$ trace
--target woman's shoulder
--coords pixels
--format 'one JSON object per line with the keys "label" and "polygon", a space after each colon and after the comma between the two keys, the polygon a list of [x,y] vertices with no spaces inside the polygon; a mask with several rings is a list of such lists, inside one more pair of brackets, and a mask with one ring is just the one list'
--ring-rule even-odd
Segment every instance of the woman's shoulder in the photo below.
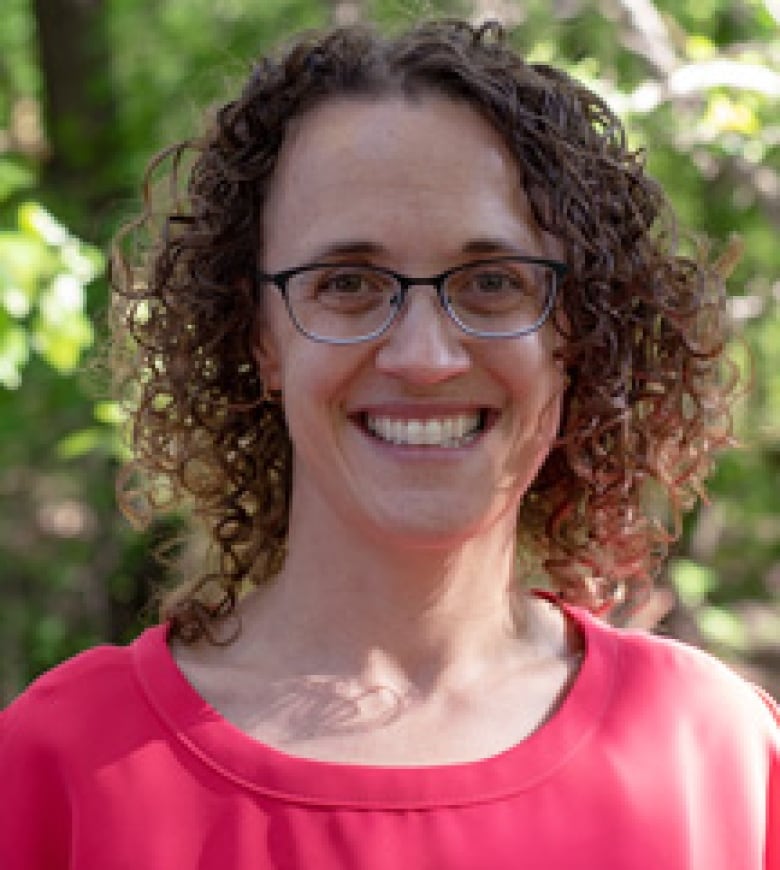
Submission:
{"label": "woman's shoulder", "polygon": [[120,717],[138,709],[137,698],[140,691],[134,662],[135,652],[140,645],[149,645],[164,628],[160,626],[148,630],[127,646],[101,645],[82,652],[40,676],[0,714],[0,753],[12,743],[48,745],[71,742],[78,733],[80,743],[87,732],[99,733]]}
{"label": "woman's shoulder", "polygon": [[762,734],[777,746],[780,739],[780,715],[776,702],[764,691],[711,654],[678,640],[641,630],[614,627],[587,615],[583,618],[586,641],[611,647],[614,663],[614,700],[634,709],[641,707],[649,717],[672,715],[678,724],[685,721],[698,722],[716,730],[719,725],[730,732],[739,731]]}

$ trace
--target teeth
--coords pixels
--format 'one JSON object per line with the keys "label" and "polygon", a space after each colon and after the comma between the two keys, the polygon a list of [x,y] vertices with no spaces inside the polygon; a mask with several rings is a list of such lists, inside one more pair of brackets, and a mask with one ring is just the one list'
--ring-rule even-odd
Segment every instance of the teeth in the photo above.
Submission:
{"label": "teeth", "polygon": [[480,412],[441,419],[415,420],[403,420],[374,416],[367,416],[366,421],[367,428],[381,439],[400,445],[457,447],[471,440],[480,428]]}

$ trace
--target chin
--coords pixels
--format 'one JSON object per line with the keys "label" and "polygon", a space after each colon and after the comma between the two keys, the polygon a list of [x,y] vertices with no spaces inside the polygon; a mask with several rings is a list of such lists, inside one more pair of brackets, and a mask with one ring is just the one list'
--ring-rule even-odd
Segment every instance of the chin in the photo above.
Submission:
{"label": "chin", "polygon": [[485,535],[510,508],[497,508],[470,516],[461,510],[453,514],[453,503],[451,499],[445,511],[436,512],[429,497],[416,511],[414,505],[406,505],[394,511],[384,511],[372,521],[374,537],[378,537],[382,544],[397,549],[436,551],[452,550],[462,546],[480,535]]}

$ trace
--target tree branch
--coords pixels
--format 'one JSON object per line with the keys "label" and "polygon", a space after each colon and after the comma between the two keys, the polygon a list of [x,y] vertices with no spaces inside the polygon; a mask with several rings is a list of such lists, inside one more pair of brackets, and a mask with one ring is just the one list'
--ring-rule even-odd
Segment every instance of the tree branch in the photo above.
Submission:
{"label": "tree branch", "polygon": [[628,47],[646,59],[661,77],[667,77],[679,63],[669,30],[661,15],[650,0],[614,0],[621,11],[624,24],[628,30],[626,35]]}
{"label": "tree branch", "polygon": [[771,98],[780,98],[780,73],[760,64],[748,63],[721,58],[697,62],[681,65],[668,76],[667,85],[670,96],[685,96],[715,87],[723,86],[759,92]]}

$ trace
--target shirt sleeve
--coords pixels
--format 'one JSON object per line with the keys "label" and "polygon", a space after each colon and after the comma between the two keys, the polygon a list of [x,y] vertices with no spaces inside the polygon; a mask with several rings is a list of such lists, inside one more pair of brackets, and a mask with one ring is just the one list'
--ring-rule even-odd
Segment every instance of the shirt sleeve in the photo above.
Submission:
{"label": "shirt sleeve", "polygon": [[768,708],[774,720],[775,726],[775,739],[772,745],[769,772],[767,812],[767,825],[766,870],[780,870],[780,709],[777,704],[766,692],[758,687],[757,692]]}
{"label": "shirt sleeve", "polygon": [[0,866],[5,870],[64,870],[70,866],[70,811],[67,788],[58,759],[39,736],[47,729],[57,729],[56,719],[48,716],[45,702],[38,708],[27,704],[24,696],[0,714]]}

